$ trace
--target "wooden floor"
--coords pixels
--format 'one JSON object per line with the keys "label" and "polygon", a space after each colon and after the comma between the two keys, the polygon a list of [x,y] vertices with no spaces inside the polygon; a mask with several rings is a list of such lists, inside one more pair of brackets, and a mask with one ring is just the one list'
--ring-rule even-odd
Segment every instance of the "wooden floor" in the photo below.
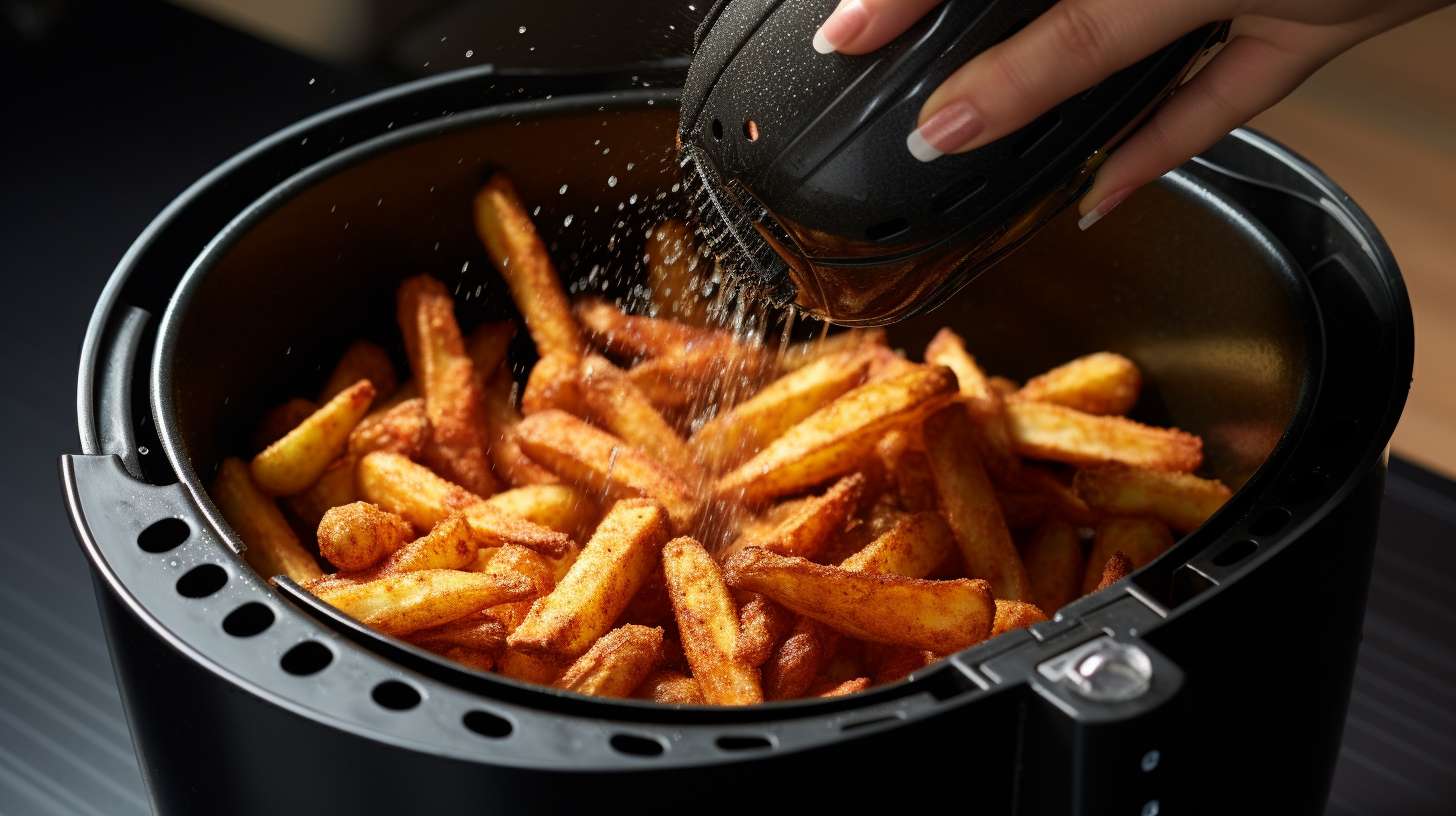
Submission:
{"label": "wooden floor", "polygon": [[1456,378],[1452,377],[1456,352],[1456,63],[1451,44],[1456,41],[1456,6],[1370,41],[1346,54],[1314,76],[1297,93],[1255,120],[1253,126],[1280,140],[1324,169],[1366,210],[1384,234],[1404,272],[1414,308],[1416,328],[1415,378],[1407,408],[1394,440],[1395,452],[1456,477]]}

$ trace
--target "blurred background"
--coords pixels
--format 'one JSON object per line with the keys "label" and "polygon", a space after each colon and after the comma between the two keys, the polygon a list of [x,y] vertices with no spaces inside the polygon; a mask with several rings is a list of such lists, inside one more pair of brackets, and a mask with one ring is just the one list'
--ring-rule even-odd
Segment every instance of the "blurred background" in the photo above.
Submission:
{"label": "blurred background", "polygon": [[[693,30],[712,0],[65,0],[0,0],[0,66],[7,83],[0,100],[0,154],[8,159],[0,219],[8,318],[0,323],[6,361],[0,425],[10,431],[0,484],[10,515],[0,537],[0,771],[0,813],[145,813],[147,806],[100,631],[87,572],[61,509],[55,474],[55,456],[78,448],[74,416],[75,368],[86,321],[110,270],[149,221],[191,182],[237,151],[299,118],[386,85],[467,66],[568,71],[686,58]],[[1321,166],[1372,215],[1402,265],[1414,304],[1417,338],[1414,388],[1393,446],[1395,453],[1358,674],[1331,813],[1449,813],[1456,798],[1456,692],[1448,681],[1455,674],[1456,556],[1447,546],[1456,528],[1456,382],[1447,359],[1456,351],[1456,67],[1449,53],[1456,36],[1456,7],[1435,14],[1350,51],[1253,124]]]}

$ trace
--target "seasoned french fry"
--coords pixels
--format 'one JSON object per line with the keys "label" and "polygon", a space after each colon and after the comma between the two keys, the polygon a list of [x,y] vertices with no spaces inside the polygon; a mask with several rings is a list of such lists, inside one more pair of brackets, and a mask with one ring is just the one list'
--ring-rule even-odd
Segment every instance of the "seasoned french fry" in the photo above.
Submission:
{"label": "seasoned french fry", "polygon": [[649,455],[691,483],[699,482],[696,459],[683,440],[624,373],[598,354],[584,357],[581,366],[581,391],[584,403],[591,415],[610,432]]}
{"label": "seasoned french fry", "polygon": [[599,510],[595,501],[579,489],[563,484],[536,484],[504,491],[487,499],[485,503],[508,514],[565,534],[574,539],[588,535],[598,516]]}
{"label": "seasoned french fry", "polygon": [[1076,528],[1065,520],[1053,519],[1039,525],[1026,541],[1021,551],[1032,590],[1030,597],[1037,606],[1050,615],[1079,596],[1084,569],[1081,539]]}
{"label": "seasoned french fry", "polygon": [[737,660],[738,614],[718,564],[696,540],[684,537],[669,542],[662,551],[662,562],[685,655],[707,703],[718,705],[743,705],[762,702],[763,698],[758,672]]}
{"label": "seasoned french fry", "polygon": [[353,586],[320,589],[316,594],[319,598],[366,625],[386,634],[403,635],[455,621],[481,609],[527,597],[531,591],[530,582],[519,576],[504,577],[452,570],[425,570],[383,577]]}
{"label": "seasoned french fry", "polygon": [[496,486],[485,451],[488,439],[480,387],[470,358],[466,355],[451,296],[442,283],[428,276],[421,275],[405,280],[399,288],[397,299],[398,320],[416,379],[420,383],[430,428],[429,440],[423,451],[423,460],[443,476],[480,495],[495,493]]}
{"label": "seasoned french fry", "polygon": [[409,542],[413,536],[413,530],[407,520],[367,502],[355,502],[329,509],[323,516],[317,528],[317,537],[320,554],[338,569],[345,571],[358,571],[370,568]]}
{"label": "seasoned french fry", "polygon": [[660,503],[649,499],[625,499],[612,507],[565,576],[550,594],[538,600],[509,640],[510,647],[535,653],[575,657],[586,651],[596,639],[609,630],[632,596],[646,580],[669,533],[669,516]]}
{"label": "seasoned french fry", "polygon": [[827,664],[841,638],[839,634],[810,618],[800,617],[763,666],[762,681],[765,698],[769,700],[783,700],[803,696],[815,681],[823,665]]}
{"label": "seasoned french fry", "polygon": [[634,360],[661,356],[696,346],[717,344],[731,338],[726,332],[704,329],[673,320],[627,314],[617,307],[599,298],[589,297],[577,300],[574,309],[575,316],[595,346],[622,359]]}
{"label": "seasoned french fry", "polygon": [[1081,526],[1088,526],[1094,523],[1099,517],[1067,482],[1042,466],[1028,465],[1020,468],[1007,488],[1007,492],[1021,492],[1042,506],[1041,516],[1033,523],[1038,523],[1050,517],[1060,518]]}
{"label": "seasoned french fry", "polygon": [[1101,571],[1097,585],[1091,590],[1095,592],[1107,588],[1131,574],[1134,568],[1128,556],[1121,552],[1114,552],[1106,561]]}
{"label": "seasoned french fry", "polygon": [[306,490],[284,500],[288,509],[307,529],[316,530],[325,513],[330,509],[356,501],[358,497],[355,476],[357,457],[347,455],[330,464],[315,483]]}
{"label": "seasoned french fry", "polygon": [[1019,396],[1024,399],[1061,405],[1090,414],[1107,415],[1119,415],[1127,413],[1136,403],[1141,385],[1141,375],[1136,365],[1126,357],[1108,352],[1099,352],[1078,358],[1050,370],[1029,380],[1019,391]]}
{"label": "seasoned french fry", "polygon": [[1005,377],[997,376],[990,376],[988,380],[989,385],[999,393],[1004,399],[1015,395],[1020,389],[1020,385],[1015,381]]}
{"label": "seasoned french fry", "polygon": [[691,446],[707,467],[716,472],[738,465],[795,425],[848,391],[862,384],[871,359],[861,352],[851,350],[827,356],[801,367],[766,386],[754,396],[704,424],[692,437]]}
{"label": "seasoned french fry", "polygon": [[1177,429],[1151,427],[1120,417],[1092,415],[1059,405],[1016,398],[1008,401],[1006,408],[1014,444],[1018,452],[1027,457],[1060,461],[1080,465],[1116,463],[1159,470],[1192,471],[1202,462],[1202,443],[1200,438]]}
{"label": "seasoned french fry", "polygon": [[302,398],[292,398],[266,412],[252,436],[252,450],[261,451],[281,438],[300,424],[318,409],[319,405],[310,400]]}
{"label": "seasoned french fry", "polygon": [[951,405],[927,419],[924,428],[929,462],[939,506],[959,546],[967,575],[987,579],[996,597],[1003,599],[1022,599],[1030,596],[1029,580],[1001,512],[1000,505],[976,453],[974,426],[964,406]]}
{"label": "seasoned french fry", "polygon": [[491,653],[479,650],[455,646],[457,647],[446,647],[438,652],[442,656],[467,668],[482,672],[490,672],[495,666],[495,658]]}
{"label": "seasoned french fry", "polygon": [[940,658],[935,653],[910,647],[886,646],[879,644],[867,644],[867,649],[873,668],[873,680],[876,685],[896,682],[933,663]]}
{"label": "seasoned french fry", "polygon": [[948,368],[920,367],[901,376],[857,387],[798,423],[752,458],[720,479],[716,487],[717,496],[730,500],[737,498],[748,504],[760,504],[780,495],[795,493],[854,470],[872,453],[878,440],[886,431],[911,424],[948,401],[954,389],[954,376]]}
{"label": "seasoned french fry", "polygon": [[502,367],[507,358],[510,343],[515,335],[516,328],[514,322],[508,320],[478,325],[465,340],[466,353],[470,358],[480,384],[482,388]]}
{"label": "seasoned french fry", "polygon": [[627,697],[646,679],[660,661],[664,633],[661,628],[627,624],[609,632],[596,641],[591,648],[577,659],[555,683],[558,688],[594,696],[607,697]]}
{"label": "seasoned french fry", "polygon": [[461,513],[448,517],[437,524],[426,534],[397,549],[385,562],[381,570],[383,574],[396,574],[433,569],[462,569],[474,563],[479,547],[476,538]]}
{"label": "seasoned french fry", "polygon": [[530,549],[514,544],[505,544],[498,549],[483,571],[488,574],[505,575],[522,575],[532,583],[532,595],[527,599],[497,606],[489,610],[493,617],[503,623],[509,631],[514,631],[526,617],[534,600],[548,594],[555,588],[557,581],[555,566],[549,559]]}
{"label": "seasoned french fry", "polygon": [[776,646],[787,634],[795,621],[795,615],[759,593],[745,593],[746,597],[740,605],[740,626],[734,659],[751,668],[761,667],[771,656]]}
{"label": "seasoned french fry", "polygon": [[1232,492],[1220,482],[1187,474],[1110,465],[1080,470],[1074,478],[1073,489],[1091,508],[1110,515],[1151,516],[1164,522],[1176,532],[1189,532],[1200,526],[1227,501]]}
{"label": "seasoned french fry", "polygon": [[579,416],[586,415],[586,409],[581,392],[579,356],[561,353],[543,355],[531,370],[522,396],[521,411],[527,416],[549,410],[559,410]]}
{"label": "seasoned french fry", "polygon": [[709,300],[703,295],[703,284],[699,276],[705,276],[711,271],[711,264],[700,255],[691,231],[685,224],[674,219],[665,219],[653,228],[647,240],[648,280],[651,299],[659,313],[695,326],[707,325]]}
{"label": "seasoned french fry", "polygon": [[526,210],[509,179],[503,174],[497,173],[489,179],[474,201],[475,227],[496,268],[505,280],[539,353],[543,356],[551,353],[580,354],[582,347],[580,335],[560,280]]}
{"label": "seasoned french fry", "polygon": [[713,406],[724,411],[755,391],[772,371],[773,361],[761,349],[726,339],[679,347],[634,366],[628,373],[628,377],[659,411],[671,412],[693,407],[702,408]]}
{"label": "seasoned french fry", "polygon": [[1154,519],[1118,517],[1106,519],[1097,526],[1087,559],[1082,588],[1084,594],[1093,591],[1099,584],[1104,566],[1114,553],[1123,553],[1129,561],[1129,572],[1137,570],[1151,562],[1173,545],[1173,539],[1166,525]]}
{"label": "seasoned french fry", "polygon": [[518,427],[518,434],[523,448],[531,458],[549,468],[564,480],[592,493],[615,499],[646,496],[661,502],[670,514],[675,530],[690,530],[702,507],[682,479],[636,447],[575,417],[560,411],[546,411],[528,416]]}
{"label": "seasoned french fry", "polygon": [[465,648],[499,657],[506,649],[506,638],[509,632],[504,624],[490,615],[489,608],[440,626],[415,632],[409,639],[414,644],[430,649]]}
{"label": "seasoned french fry", "polygon": [[649,675],[636,690],[633,696],[663,704],[676,705],[700,705],[704,703],[702,692],[696,680],[682,673],[668,669],[661,669]]}
{"label": "seasoned french fry", "polygon": [[243,557],[262,576],[285,575],[299,583],[322,578],[323,574],[315,559],[301,544],[273,499],[258,490],[251,478],[248,467],[238,459],[228,458],[223,461],[209,493],[230,526],[236,531],[246,546]]}
{"label": "seasoned french fry", "polygon": [[314,483],[329,465],[344,453],[349,434],[365,413],[374,395],[373,386],[366,380],[361,380],[339,394],[285,435],[258,454],[251,462],[250,470],[254,483],[266,493],[282,496],[300,493]]}
{"label": "seasoned french fry", "polygon": [[319,403],[325,403],[361,379],[368,379],[374,387],[376,401],[386,400],[396,391],[397,381],[393,363],[385,350],[376,344],[363,340],[357,340],[347,348],[336,365],[318,397]]}
{"label": "seasoned french fry", "polygon": [[1020,465],[1014,450],[1002,394],[991,386],[989,379],[966,349],[959,335],[947,328],[942,328],[927,346],[925,357],[927,363],[947,366],[956,373],[960,397],[977,423],[979,447],[985,466],[992,475],[1003,478],[1012,477],[1019,473]]}
{"label": "seasoned french fry", "polygon": [[843,562],[840,568],[858,572],[891,574],[920,579],[929,574],[946,559],[956,553],[956,541],[951,530],[939,515],[931,512],[922,512],[901,517],[889,530],[876,538],[863,549]]}
{"label": "seasoned french fry", "polygon": [[742,535],[721,555],[725,558],[748,547],[761,547],[780,554],[814,559],[820,555],[832,537],[843,530],[858,502],[865,480],[861,474],[851,474],[842,478],[823,494],[804,502],[797,503],[795,511],[760,536]]}
{"label": "seasoned french fry", "polygon": [[870,356],[870,365],[867,374],[867,382],[873,383],[902,376],[907,373],[923,369],[928,367],[909,360],[901,353],[886,347],[871,347],[866,351]]}
{"label": "seasoned french fry", "polygon": [[569,661],[556,656],[531,654],[509,647],[497,662],[496,671],[501,675],[520,681],[548,686],[552,686],[564,671]]}
{"label": "seasoned french fry", "polygon": [[870,687],[870,678],[862,676],[814,689],[810,692],[810,696],[825,698],[843,696],[861,692]]}
{"label": "seasoned french fry", "polygon": [[811,340],[792,344],[784,355],[781,365],[783,371],[788,372],[806,366],[826,357],[852,351],[860,351],[868,347],[886,346],[886,332],[882,329],[853,329]]}
{"label": "seasoned french fry", "polygon": [[936,492],[928,458],[923,450],[907,444],[908,434],[903,431],[894,431],[884,437],[878,447],[882,464],[890,475],[900,506],[911,512],[936,510],[937,505]]}
{"label": "seasoned french fry", "polygon": [[488,453],[497,472],[510,484],[516,487],[551,484],[559,481],[553,474],[529,458],[520,447],[516,429],[522,418],[513,401],[514,382],[509,371],[503,369],[496,372],[485,384],[483,394],[483,405],[492,440]]}
{"label": "seasoned french fry", "polygon": [[1036,605],[1022,601],[997,599],[995,603],[995,615],[991,633],[992,637],[1017,629],[1025,628],[1037,623],[1049,620],[1048,616]]}
{"label": "seasoned french fry", "polygon": [[979,579],[937,581],[858,572],[815,564],[804,559],[782,557],[760,548],[751,548],[731,558],[724,568],[729,584],[737,589],[759,592],[793,610],[853,636],[876,642],[914,646],[943,653],[953,652],[983,640],[989,634],[995,612],[989,583]]}
{"label": "seasoned french fry", "polygon": [[351,455],[358,456],[377,450],[387,450],[413,458],[422,452],[430,438],[430,426],[424,398],[414,398],[399,403],[385,411],[371,413],[359,422],[348,436],[348,450]]}
{"label": "seasoned french fry", "polygon": [[379,451],[364,456],[357,465],[356,476],[360,493],[363,498],[405,518],[418,530],[428,530],[451,513],[462,511],[479,546],[496,546],[506,543],[516,543],[553,557],[563,555],[574,546],[567,535],[510,514],[459,486],[438,476],[427,468],[397,454]]}

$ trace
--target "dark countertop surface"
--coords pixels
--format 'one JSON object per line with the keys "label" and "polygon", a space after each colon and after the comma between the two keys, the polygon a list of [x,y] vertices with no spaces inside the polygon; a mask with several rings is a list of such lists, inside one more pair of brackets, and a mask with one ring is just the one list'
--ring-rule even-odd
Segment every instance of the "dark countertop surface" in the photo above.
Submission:
{"label": "dark countertop surface", "polygon": [[[146,796],[122,713],[84,562],[61,507],[56,456],[78,450],[75,414],[75,367],[87,319],[110,269],[153,216],[187,185],[223,159],[280,126],[384,83],[392,77],[340,73],[154,2],[114,2],[73,15],[45,40],[0,47],[0,66],[13,83],[0,100],[0,146],[8,160],[0,234],[9,311],[3,323],[5,388],[0,394],[0,426],[8,430],[9,444],[0,471],[7,521],[0,529],[0,814],[127,814],[147,812]],[[1399,460],[1393,461],[1366,621],[1365,636],[1330,813],[1433,814],[1456,810],[1456,564],[1456,485]]]}

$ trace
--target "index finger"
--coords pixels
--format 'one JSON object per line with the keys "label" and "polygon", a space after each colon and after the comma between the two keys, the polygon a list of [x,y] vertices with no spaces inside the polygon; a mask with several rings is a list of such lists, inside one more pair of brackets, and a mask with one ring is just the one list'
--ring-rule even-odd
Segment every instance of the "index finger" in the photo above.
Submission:
{"label": "index finger", "polygon": [[836,52],[852,55],[864,54],[875,50],[890,42],[908,29],[929,10],[939,4],[942,0],[842,0],[816,33],[813,42],[814,49],[822,54]]}

